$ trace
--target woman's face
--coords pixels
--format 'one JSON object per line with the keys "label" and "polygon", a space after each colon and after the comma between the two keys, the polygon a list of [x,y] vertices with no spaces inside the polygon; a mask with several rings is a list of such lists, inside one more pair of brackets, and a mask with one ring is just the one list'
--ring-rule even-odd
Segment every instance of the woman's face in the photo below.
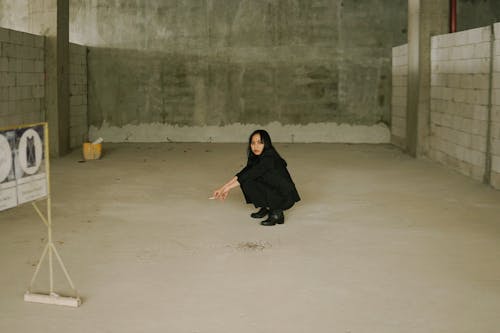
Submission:
{"label": "woman's face", "polygon": [[254,155],[261,155],[264,148],[264,144],[261,139],[261,137],[259,133],[257,133],[253,135],[251,139],[251,149]]}

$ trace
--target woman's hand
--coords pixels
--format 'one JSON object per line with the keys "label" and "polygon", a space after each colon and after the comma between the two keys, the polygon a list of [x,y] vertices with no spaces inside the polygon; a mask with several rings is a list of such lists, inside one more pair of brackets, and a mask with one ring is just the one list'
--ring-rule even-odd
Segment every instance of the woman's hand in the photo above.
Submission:
{"label": "woman's hand", "polygon": [[213,192],[213,197],[222,201],[226,199],[229,193],[230,189],[230,188],[224,186],[218,189]]}
{"label": "woman's hand", "polygon": [[231,189],[240,185],[238,181],[236,176],[235,176],[223,186],[213,192],[213,195],[212,195],[214,199],[218,199],[222,201],[226,199]]}

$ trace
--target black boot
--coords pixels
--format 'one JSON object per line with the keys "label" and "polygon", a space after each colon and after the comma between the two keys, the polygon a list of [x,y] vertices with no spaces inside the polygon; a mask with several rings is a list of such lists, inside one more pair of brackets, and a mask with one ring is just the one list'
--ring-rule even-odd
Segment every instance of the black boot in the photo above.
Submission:
{"label": "black boot", "polygon": [[261,222],[261,225],[268,226],[272,226],[276,224],[283,224],[284,222],[284,215],[282,210],[280,209],[278,210],[273,210],[269,213],[269,217],[265,220]]}
{"label": "black boot", "polygon": [[250,216],[253,218],[262,218],[269,214],[269,210],[267,208],[263,207],[264,208],[260,208],[260,210],[251,214]]}

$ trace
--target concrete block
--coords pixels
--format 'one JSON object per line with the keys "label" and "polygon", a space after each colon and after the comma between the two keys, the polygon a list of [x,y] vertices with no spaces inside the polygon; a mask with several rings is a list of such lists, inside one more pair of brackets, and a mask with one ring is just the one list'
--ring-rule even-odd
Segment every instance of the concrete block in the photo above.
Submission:
{"label": "concrete block", "polygon": [[22,99],[33,99],[32,87],[30,86],[23,86],[25,87],[20,87],[21,94],[20,97]]}
{"label": "concrete block", "polygon": [[495,105],[500,106],[500,89],[493,89],[492,92],[492,104]]}
{"label": "concrete block", "polygon": [[[492,156],[491,161],[491,169],[496,172],[500,172],[500,156]],[[500,186],[500,181],[499,184]]]}
{"label": "concrete block", "polygon": [[34,49],[36,50],[35,55],[35,59],[38,60],[43,60],[44,58],[44,49]]}
{"label": "concrete block", "polygon": [[37,84],[36,79],[36,74],[32,73],[16,73],[16,81],[19,86],[30,86],[35,85]]}
{"label": "concrete block", "polygon": [[465,45],[460,47],[461,58],[466,59],[474,58],[475,50],[475,46],[474,44],[472,45]]}
{"label": "concrete block", "polygon": [[33,47],[35,43],[35,37],[37,36],[27,33],[23,33],[22,36],[23,39],[22,44],[28,46]]}
{"label": "concrete block", "polygon": [[35,60],[25,59],[21,61],[22,65],[22,71],[24,72],[28,72],[32,73],[35,72]]}
{"label": "concrete block", "polygon": [[438,49],[434,48],[431,47],[431,61],[434,61],[439,60],[438,55]]}
{"label": "concrete block", "polygon": [[[451,128],[452,126],[452,116],[448,114],[444,113],[443,112],[441,119],[441,125],[447,127],[447,128]],[[446,132],[445,135],[447,137],[449,136]]]}
{"label": "concrete block", "polygon": [[435,112],[439,112],[439,104],[437,100],[435,99],[431,99],[430,102],[431,118],[432,120],[432,113]]}
{"label": "concrete block", "polygon": [[493,67],[494,72],[500,72],[500,54],[499,56],[495,56],[493,62],[494,60]]}
{"label": "concrete block", "polygon": [[498,122],[492,122],[491,127],[491,138],[496,139],[500,139],[500,123]]}
{"label": "concrete block", "polygon": [[492,76],[492,88],[495,89],[500,89],[500,73],[498,73],[494,72]]}
{"label": "concrete block", "polygon": [[467,73],[468,71],[468,66],[467,68],[468,62],[465,60],[452,60],[454,61],[449,61],[446,66],[450,68],[446,68],[446,72],[449,73],[460,74]]}
{"label": "concrete block", "polygon": [[472,108],[472,119],[481,120],[486,121],[488,117],[488,107],[485,105],[474,105]]}
{"label": "concrete block", "polygon": [[496,189],[500,189],[500,173],[498,173],[494,171],[492,171],[491,174],[490,179],[491,177],[491,181],[490,183],[492,187]]}
{"label": "concrete block", "polygon": [[9,58],[9,72],[15,73],[19,73],[23,72],[22,59],[14,58]]}
{"label": "concrete block", "polygon": [[32,75],[35,77],[33,86],[34,85],[36,85],[43,86],[45,83],[45,74],[43,73],[33,73]]}
{"label": "concrete block", "polygon": [[471,177],[476,180],[478,181],[482,181],[484,176],[484,160],[483,163],[480,165],[473,165],[472,168],[472,172]]}
{"label": "concrete block", "polygon": [[476,135],[470,135],[470,143],[469,147],[474,150],[483,153],[486,151],[486,139],[484,136]]}
{"label": "concrete block", "polygon": [[490,42],[485,42],[476,44],[473,45],[474,49],[472,56],[474,58],[490,58],[491,54],[490,47]]}
{"label": "concrete block", "polygon": [[2,56],[12,58],[17,58],[16,50],[16,46],[14,44],[8,43],[2,43]]}
{"label": "concrete block", "polygon": [[16,82],[16,75],[15,73],[5,72],[0,72],[0,87],[6,87],[15,86]]}
{"label": "concrete block", "polygon": [[34,44],[33,46],[38,49],[44,49],[45,41],[45,37],[43,36],[36,36],[34,40]]}
{"label": "concrete block", "polygon": [[496,39],[494,42],[494,46],[493,44],[494,50],[493,55],[496,56],[496,55],[500,55],[500,39]]}
{"label": "concrete block", "polygon": [[38,85],[30,87],[32,88],[32,92],[33,98],[43,98],[45,94],[45,90],[43,85]]}
{"label": "concrete block", "polygon": [[[451,127],[455,129],[461,129],[463,124],[464,118],[457,116],[451,116]],[[457,135],[457,142],[461,144],[461,137],[464,132],[459,132]],[[464,145],[463,143],[462,145]]]}
{"label": "concrete block", "polygon": [[494,155],[500,156],[500,139],[494,138],[491,141],[491,154]]}
{"label": "concrete block", "polygon": [[82,100],[81,96],[71,96],[70,99],[70,105],[73,106],[81,105],[82,104]]}
{"label": "concrete block", "polygon": [[464,147],[457,145],[453,145],[451,150],[446,151],[452,156],[459,160],[464,161],[466,161],[468,158],[468,150]]}
{"label": "concrete block", "polygon": [[4,28],[0,28],[0,42],[10,42],[10,39],[9,30]]}
{"label": "concrete block", "polygon": [[500,23],[494,23],[493,27],[494,29],[494,33],[497,39],[500,39]]}
{"label": "concrete block", "polygon": [[477,135],[486,136],[487,130],[487,121],[477,120],[471,120],[471,133],[475,135]]}
{"label": "concrete block", "polygon": [[485,74],[483,73],[479,73],[481,74],[473,74],[472,77],[472,83],[471,88],[481,89],[485,90],[489,89],[490,81],[490,77],[489,73]]}
{"label": "concrete block", "polygon": [[21,89],[20,87],[16,87],[12,86],[14,87],[9,87],[9,101],[16,101],[20,99],[21,99]]}
{"label": "concrete block", "polygon": [[443,87],[433,86],[431,86],[430,95],[432,100],[439,100],[443,98],[442,93],[442,91]]}
{"label": "concrete block", "polygon": [[465,89],[460,89],[456,88],[458,89],[454,89],[452,99],[451,98],[447,100],[452,100],[456,102],[462,102],[460,103],[466,102],[467,96],[467,90]]}
{"label": "concrete block", "polygon": [[467,73],[472,73],[470,74],[479,73],[489,73],[490,65],[488,60],[486,59],[468,59],[467,61],[466,59],[467,65]]}
{"label": "concrete block", "polygon": [[492,108],[492,121],[495,122],[499,122],[500,124],[500,106],[496,105],[493,105]]}
{"label": "concrete block", "polygon": [[[433,110],[430,115],[430,120],[432,124],[441,125],[442,125],[442,113]],[[432,110],[432,107],[431,108]]]}
{"label": "concrete block", "polygon": [[[9,88],[7,87],[0,87],[0,101],[8,101],[9,97]],[[1,73],[0,75],[1,77]]]}
{"label": "concrete block", "polygon": [[444,75],[440,74],[431,74],[431,86],[444,86]]}
{"label": "concrete block", "polygon": [[473,122],[473,120],[471,119],[466,118],[462,118],[461,127],[457,128],[459,130],[463,132],[471,133]]}
{"label": "concrete block", "polygon": [[402,66],[397,66],[399,67],[393,67],[393,69],[392,74],[398,76],[402,76],[407,75],[407,68],[406,68]]}
{"label": "concrete block", "polygon": [[470,90],[471,93],[473,98],[471,104],[488,105],[489,103],[489,99],[488,90],[476,89],[472,90]]}
{"label": "concrete block", "polygon": [[[396,96],[406,97],[407,95],[407,91],[406,87],[393,87],[393,94]],[[83,78],[81,77],[79,77],[75,80],[77,84],[79,84],[83,85]]]}
{"label": "concrete block", "polygon": [[8,58],[6,57],[0,57],[0,72],[5,72],[9,71],[9,65]]}
{"label": "concrete block", "polygon": [[483,58],[481,59],[477,59],[475,60],[479,62],[479,69],[478,73],[487,74],[491,73],[490,72],[490,58]]}
{"label": "concrete block", "polygon": [[44,66],[44,61],[42,60],[34,60],[34,72],[37,73],[41,73],[45,71]]}
{"label": "concrete block", "polygon": [[460,74],[462,75],[458,75],[458,79],[459,83],[458,86],[459,87],[463,89],[471,89],[472,87],[472,74]]}
{"label": "concrete block", "polygon": [[463,75],[455,74],[448,74],[447,77],[447,86],[451,88],[456,88],[460,87],[460,80],[462,76]]}
{"label": "concrete block", "polygon": [[10,42],[13,44],[19,45],[23,45],[24,43],[24,35],[25,33],[18,31],[14,30],[10,30]]}
{"label": "concrete block", "polygon": [[431,36],[431,49],[436,49],[440,47],[439,44],[439,40],[440,36]]}
{"label": "concrete block", "polygon": [[[6,101],[2,101],[0,98],[0,118],[5,117],[8,115],[8,102]],[[1,129],[1,125],[0,127]]]}
{"label": "concrete block", "polygon": [[468,31],[464,31],[450,34],[454,36],[455,40],[455,44],[453,44],[457,46],[469,44],[468,35]]}
{"label": "concrete block", "polygon": [[431,73],[440,74],[442,74],[442,70],[441,65],[439,61],[432,61],[431,64]]}
{"label": "concrete block", "polygon": [[454,34],[447,34],[439,36],[439,47],[443,48],[447,47],[451,47],[457,45],[457,33],[452,33]]}
{"label": "concrete block", "polygon": [[480,27],[482,28],[477,28],[468,30],[466,31],[467,35],[467,43],[470,44],[485,42],[490,40],[491,36],[490,28],[488,27]]}

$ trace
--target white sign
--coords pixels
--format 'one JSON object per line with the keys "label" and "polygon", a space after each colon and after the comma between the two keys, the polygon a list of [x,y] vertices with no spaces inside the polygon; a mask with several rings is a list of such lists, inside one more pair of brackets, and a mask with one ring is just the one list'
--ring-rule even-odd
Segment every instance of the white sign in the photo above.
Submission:
{"label": "white sign", "polygon": [[42,198],[47,195],[47,176],[45,170],[44,135],[45,137],[44,124],[22,127],[0,131],[0,211],[28,202]]}

